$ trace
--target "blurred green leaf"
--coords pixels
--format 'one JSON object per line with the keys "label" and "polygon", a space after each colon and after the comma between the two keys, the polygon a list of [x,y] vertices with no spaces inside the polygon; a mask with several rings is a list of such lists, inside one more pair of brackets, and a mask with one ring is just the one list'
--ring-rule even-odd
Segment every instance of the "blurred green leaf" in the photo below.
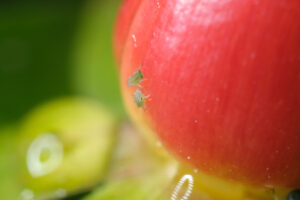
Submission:
{"label": "blurred green leaf", "polygon": [[2,126],[0,129],[0,189],[1,199],[10,200],[18,199],[21,189],[20,190],[19,173],[19,164],[16,152],[17,147],[16,145],[16,141],[15,132],[17,132],[13,125],[4,128]]}
{"label": "blurred green leaf", "polygon": [[[117,139],[118,139],[116,148],[112,160],[112,164],[107,175],[105,182],[84,199],[82,200],[165,200],[169,199],[169,192],[168,190],[178,170],[178,163],[168,156],[164,154],[159,153],[152,148],[130,124],[124,124],[122,127]],[[166,194],[168,198],[165,198]]]}
{"label": "blurred green leaf", "polygon": [[95,97],[108,106],[120,116],[125,116],[125,113],[122,104],[119,85],[117,68],[114,59],[112,45],[112,40],[114,21],[120,1],[118,0],[108,0],[104,1],[96,0],[90,0],[88,3],[83,13],[81,24],[75,45],[73,57],[73,62],[74,68],[73,75],[73,85],[75,90],[82,94]]}
{"label": "blurred green leaf", "polygon": [[90,188],[98,184],[105,175],[113,148],[118,126],[118,122],[117,118],[104,108],[102,105],[86,99],[80,98],[68,98],[66,99],[59,99],[40,106],[33,110],[25,119],[22,123],[20,130],[19,145],[19,149],[22,160],[22,180],[24,187],[33,191],[37,199],[49,199],[79,192]]}
{"label": "blurred green leaf", "polygon": [[159,181],[161,180],[157,180],[152,176],[150,177],[145,177],[133,179],[130,179],[117,182],[111,182],[106,185],[102,188],[100,188],[92,194],[84,199],[85,200],[154,200],[160,188]]}
{"label": "blurred green leaf", "polygon": [[53,1],[12,1],[0,3],[0,107],[0,124],[17,120],[32,107],[40,102],[59,95],[71,94],[71,89],[69,73],[70,68],[69,57],[74,33],[78,19],[82,1],[77,0],[71,1],[61,1],[55,0]]}

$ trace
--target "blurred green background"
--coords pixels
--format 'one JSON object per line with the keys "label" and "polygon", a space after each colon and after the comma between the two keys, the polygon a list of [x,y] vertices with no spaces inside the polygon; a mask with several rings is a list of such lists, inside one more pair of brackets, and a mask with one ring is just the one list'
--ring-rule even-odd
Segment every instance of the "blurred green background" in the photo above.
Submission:
{"label": "blurred green background", "polygon": [[[77,199],[90,200],[164,200],[169,199],[181,176],[186,173],[192,174],[199,173],[192,169],[179,171],[180,165],[165,153],[161,144],[154,148],[144,141],[129,122],[123,108],[119,85],[118,72],[113,53],[112,42],[114,23],[121,0],[5,0],[0,2],[0,200],[73,200]],[[200,199],[199,196],[208,196],[215,193],[209,188],[215,184],[230,197],[235,195],[234,188],[229,189],[217,181],[208,184],[209,192],[194,193],[189,199]],[[41,164],[42,168],[32,165]],[[28,158],[35,160],[29,163]]]}
{"label": "blurred green background", "polygon": [[[103,127],[94,121],[96,129],[104,127],[107,133],[114,132],[116,121],[126,119],[120,95],[117,68],[113,57],[112,40],[114,21],[120,0],[76,0],[68,1],[54,0],[50,1],[26,0],[23,1],[0,1],[0,8],[0,189],[1,199],[9,200],[18,199],[54,199],[41,192],[41,198],[37,197],[33,198],[30,189],[23,188],[31,183],[31,186],[44,184],[45,189],[50,189],[50,179],[34,182],[23,174],[25,159],[21,152],[27,150],[20,148],[24,142],[36,134],[33,130],[37,127],[44,131],[49,131],[44,127],[54,127],[61,131],[67,129],[64,125],[58,125],[61,120],[71,124],[64,115],[65,109],[69,109],[68,119],[73,117],[79,129],[83,131],[78,133],[79,148],[75,140],[76,134],[73,138],[65,139],[68,131],[61,133],[55,133],[65,145],[65,155],[74,155],[71,153],[78,151],[77,155],[83,155],[84,162],[84,152],[90,153],[91,158],[101,155],[101,151],[105,152],[105,159],[109,154],[114,139],[103,139],[103,137],[113,137],[114,134],[106,135],[101,135],[101,139],[94,140],[103,142],[100,144],[93,144],[93,139],[99,136],[79,136],[85,131],[84,128],[90,128],[94,118],[97,119],[102,117]],[[70,186],[72,193],[63,199],[78,199],[80,195],[84,195],[89,184],[81,186],[85,189],[77,194],[78,187]],[[51,113],[59,113],[57,122],[51,118]],[[96,160],[100,168],[104,168],[103,160]],[[90,99],[86,102],[79,100],[73,97]],[[55,100],[68,97],[69,100]],[[73,144],[77,145],[75,150],[71,148]],[[93,149],[87,150],[91,145],[95,145]],[[81,120],[75,116],[82,116],[84,120]],[[46,125],[42,123],[42,119],[46,120]],[[75,178],[70,177],[74,183]],[[94,103],[99,102],[99,106]]]}
{"label": "blurred green background", "polygon": [[22,1],[1,1],[0,6],[0,100],[0,124],[5,124],[17,121],[33,107],[41,103],[60,96],[73,95],[86,95],[95,97],[109,106],[120,115],[124,115],[121,104],[116,70],[112,52],[111,39],[113,28],[113,21],[115,17],[119,2],[118,0],[103,0],[85,1],[81,0],[65,1],[54,0],[50,1],[26,0]]}

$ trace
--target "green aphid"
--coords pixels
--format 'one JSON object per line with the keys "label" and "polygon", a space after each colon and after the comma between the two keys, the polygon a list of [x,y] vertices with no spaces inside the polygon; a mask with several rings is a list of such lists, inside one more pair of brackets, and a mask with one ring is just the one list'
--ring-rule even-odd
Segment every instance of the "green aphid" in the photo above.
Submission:
{"label": "green aphid", "polygon": [[150,96],[144,96],[144,94],[138,89],[137,89],[134,94],[134,101],[136,105],[140,108],[144,106],[146,101],[146,98]]}
{"label": "green aphid", "polygon": [[142,80],[144,76],[144,74],[139,70],[137,70],[133,75],[128,78],[127,83],[128,87],[134,86],[135,85],[139,86],[139,84]]}

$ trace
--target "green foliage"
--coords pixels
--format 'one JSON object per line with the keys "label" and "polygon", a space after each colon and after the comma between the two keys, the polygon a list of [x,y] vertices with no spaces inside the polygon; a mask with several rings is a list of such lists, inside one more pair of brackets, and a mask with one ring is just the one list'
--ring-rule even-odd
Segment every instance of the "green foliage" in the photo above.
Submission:
{"label": "green foliage", "polygon": [[[69,98],[57,100],[41,106],[34,110],[26,117],[21,126],[18,148],[21,156],[22,177],[23,187],[32,190],[36,196],[43,197],[56,197],[57,195],[75,193],[79,191],[88,189],[99,183],[105,174],[109,162],[115,139],[118,125],[118,121],[113,115],[100,105],[92,101],[80,98]],[[58,145],[63,146],[60,149]]]}
{"label": "green foliage", "polygon": [[50,98],[71,93],[71,89],[69,73],[70,69],[69,58],[69,53],[72,46],[74,32],[76,28],[81,1],[71,1],[73,2],[61,1],[22,1],[4,2],[0,3],[0,97],[0,124],[11,122],[17,120],[32,107]]}
{"label": "green foliage", "polygon": [[0,130],[0,189],[1,199],[11,200],[16,199],[18,199],[21,190],[20,187],[20,182],[18,178],[19,176],[19,164],[17,156],[15,153],[16,151],[16,138],[15,138],[17,130],[14,127],[17,125],[9,125],[11,126],[1,127]]}
{"label": "green foliage", "polygon": [[114,21],[120,0],[102,1],[92,0],[86,7],[84,11],[73,54],[73,67],[74,65],[72,84],[75,91],[81,94],[95,97],[100,100],[118,115],[125,116],[125,113],[122,104],[120,93],[117,67],[114,60],[112,45],[112,41]]}

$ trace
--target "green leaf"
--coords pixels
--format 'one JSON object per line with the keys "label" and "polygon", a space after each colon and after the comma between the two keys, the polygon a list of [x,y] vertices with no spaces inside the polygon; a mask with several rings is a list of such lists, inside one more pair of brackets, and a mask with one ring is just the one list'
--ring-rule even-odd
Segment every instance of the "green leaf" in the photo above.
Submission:
{"label": "green leaf", "polygon": [[36,196],[45,198],[52,197],[58,197],[83,190],[89,189],[100,182],[105,174],[110,160],[111,153],[113,149],[118,125],[118,120],[100,104],[81,98],[69,98],[53,101],[38,107],[29,114],[22,123],[20,141],[19,146],[22,157],[22,167],[24,187],[33,191]]}
{"label": "green leaf", "polygon": [[116,113],[124,118],[125,112],[122,103],[120,92],[117,68],[114,60],[112,45],[112,40],[114,21],[120,0],[108,0],[104,1],[92,0],[88,2],[88,3],[83,13],[83,16],[77,37],[72,58],[73,67],[72,77],[74,90],[81,94],[90,96],[98,99]]}

